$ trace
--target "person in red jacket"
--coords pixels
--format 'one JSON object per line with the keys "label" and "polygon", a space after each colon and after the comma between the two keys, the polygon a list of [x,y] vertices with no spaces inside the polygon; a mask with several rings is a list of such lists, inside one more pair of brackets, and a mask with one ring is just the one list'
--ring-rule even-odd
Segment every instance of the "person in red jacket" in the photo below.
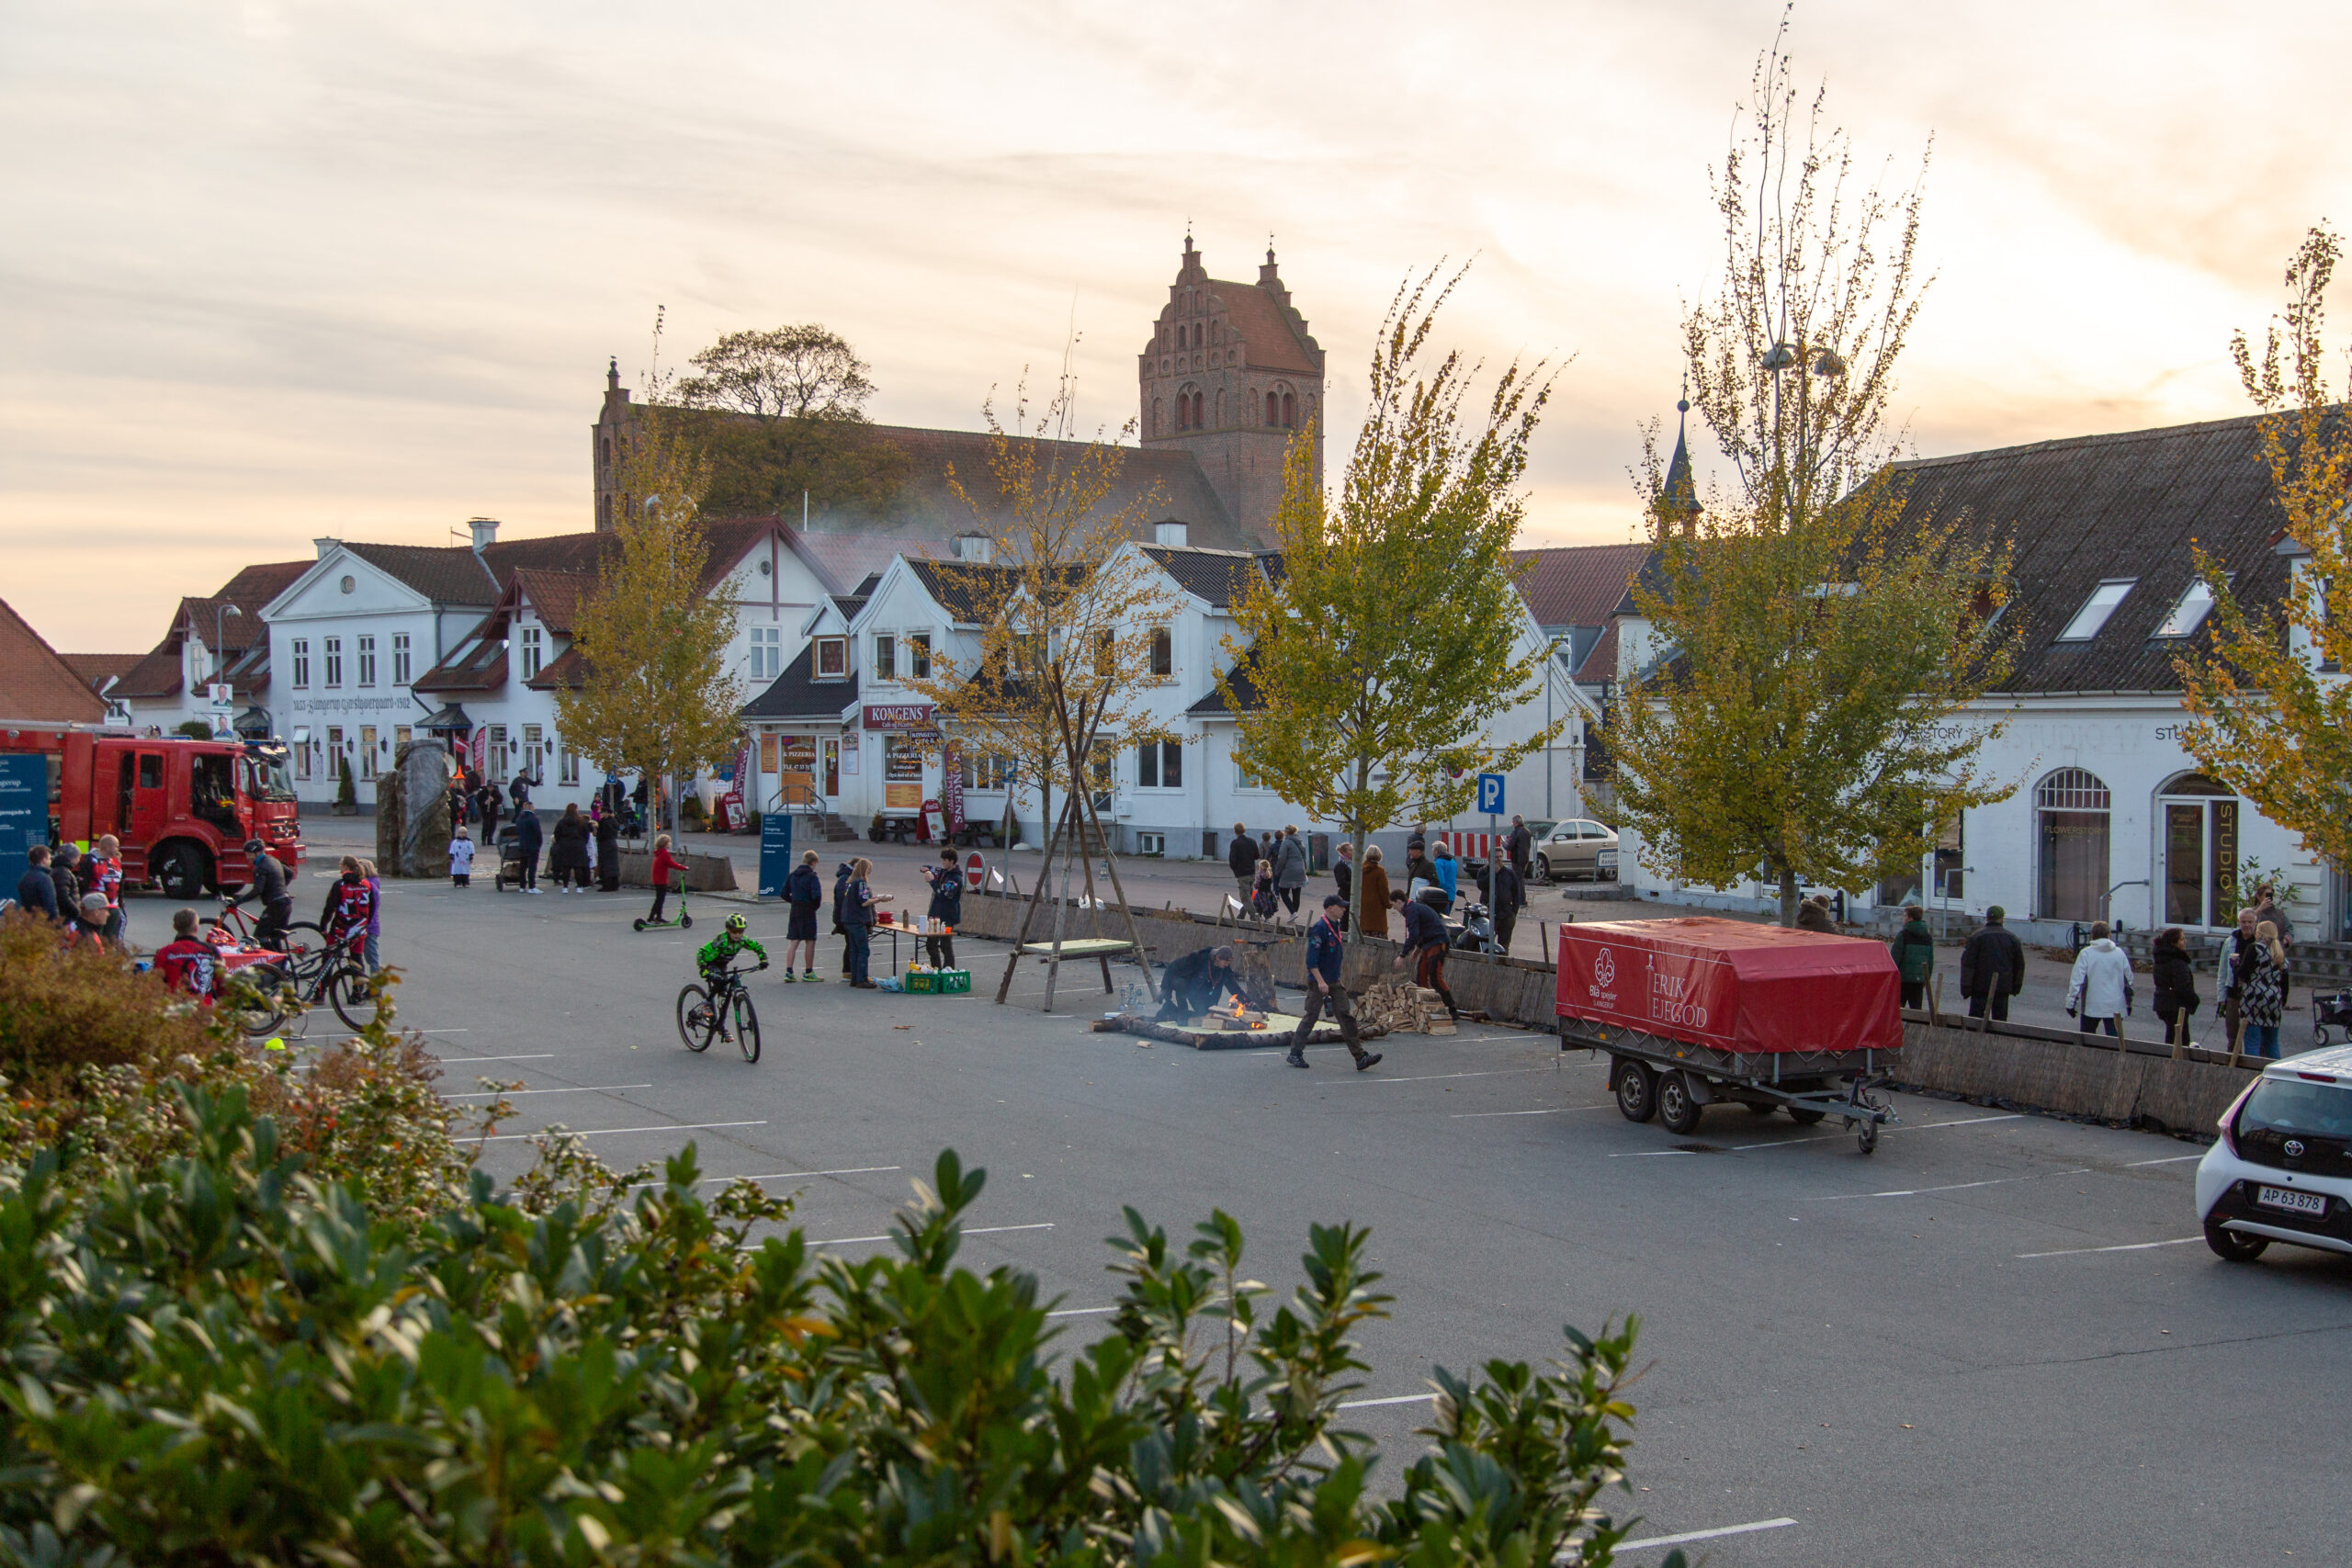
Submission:
{"label": "person in red jacket", "polygon": [[377,894],[357,857],[345,856],[341,860],[339,878],[330,888],[321,918],[322,929],[330,943],[350,940],[354,957],[363,954],[367,932],[377,913]]}
{"label": "person in red jacket", "polygon": [[118,837],[109,834],[102,836],[84,858],[82,880],[85,890],[104,895],[109,912],[105,935],[108,941],[119,942],[124,922],[120,900],[122,874]]}
{"label": "person in red jacket", "polygon": [[191,996],[209,1004],[220,990],[223,972],[217,949],[196,936],[199,919],[192,908],[181,908],[173,916],[174,940],[157,950],[153,958],[154,969],[171,990]]}
{"label": "person in red jacket", "polygon": [[657,836],[654,841],[650,875],[655,894],[648,921],[656,922],[662,920],[666,900],[674,881],[685,870],[684,863],[673,855],[671,850],[672,837],[665,833]]}

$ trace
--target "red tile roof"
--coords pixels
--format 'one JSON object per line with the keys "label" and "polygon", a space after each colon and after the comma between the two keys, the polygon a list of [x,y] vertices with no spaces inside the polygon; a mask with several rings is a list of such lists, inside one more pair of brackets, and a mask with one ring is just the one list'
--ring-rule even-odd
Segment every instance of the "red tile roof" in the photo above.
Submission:
{"label": "red tile roof", "polygon": [[70,723],[98,723],[106,716],[106,706],[86,682],[14,609],[0,600],[0,718]]}
{"label": "red tile roof", "polygon": [[1606,625],[1650,550],[1646,544],[1626,544],[1536,548],[1512,552],[1521,592],[1539,627]]}
{"label": "red tile roof", "polygon": [[1227,328],[1238,333],[1243,341],[1246,367],[1319,378],[1322,373],[1292,323],[1290,312],[1272,295],[1255,284],[1213,279],[1208,283],[1214,300],[1226,306]]}
{"label": "red tile roof", "polygon": [[83,654],[67,653],[59,655],[75,673],[95,690],[100,690],[107,680],[123,677],[147,656],[137,653],[115,654]]}

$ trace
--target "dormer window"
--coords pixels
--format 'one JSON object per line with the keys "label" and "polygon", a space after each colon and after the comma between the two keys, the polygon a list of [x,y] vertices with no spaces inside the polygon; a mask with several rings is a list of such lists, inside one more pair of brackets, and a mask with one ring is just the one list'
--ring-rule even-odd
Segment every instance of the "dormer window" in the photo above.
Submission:
{"label": "dormer window", "polygon": [[541,671],[544,650],[540,627],[527,625],[520,629],[521,678],[526,681],[535,678]]}
{"label": "dormer window", "polygon": [[2208,616],[2215,601],[2211,585],[2202,578],[2189,584],[2154,635],[2159,637],[2185,637],[2194,633]]}
{"label": "dormer window", "polygon": [[2081,608],[2057,637],[2058,642],[2086,642],[2096,637],[2135,585],[2136,579],[2104,581],[2098,585]]}
{"label": "dormer window", "polygon": [[846,652],[846,637],[826,637],[814,639],[814,679],[834,681],[845,679],[847,675]]}

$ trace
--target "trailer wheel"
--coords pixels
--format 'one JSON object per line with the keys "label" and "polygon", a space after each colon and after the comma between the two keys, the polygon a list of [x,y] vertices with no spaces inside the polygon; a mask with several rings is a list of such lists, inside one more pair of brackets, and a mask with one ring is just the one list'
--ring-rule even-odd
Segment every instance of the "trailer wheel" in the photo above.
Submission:
{"label": "trailer wheel", "polygon": [[1859,1151],[1865,1155],[1873,1154],[1879,1142],[1880,1124],[1874,1121],[1866,1119],[1861,1121],[1856,1130],[1856,1134]]}
{"label": "trailer wheel", "polygon": [[1637,1123],[1648,1122],[1657,1110],[1657,1076],[1645,1064],[1632,1058],[1620,1057],[1613,1059],[1614,1092],[1621,1113],[1628,1120]]}
{"label": "trailer wheel", "polygon": [[1693,1133],[1700,1123],[1703,1107],[1697,1098],[1686,1075],[1679,1070],[1662,1075],[1656,1087],[1657,1108],[1660,1122],[1670,1133],[1685,1135]]}
{"label": "trailer wheel", "polygon": [[1794,1121],[1801,1126],[1809,1127],[1818,1124],[1825,1120],[1826,1113],[1818,1110],[1792,1108],[1790,1113]]}

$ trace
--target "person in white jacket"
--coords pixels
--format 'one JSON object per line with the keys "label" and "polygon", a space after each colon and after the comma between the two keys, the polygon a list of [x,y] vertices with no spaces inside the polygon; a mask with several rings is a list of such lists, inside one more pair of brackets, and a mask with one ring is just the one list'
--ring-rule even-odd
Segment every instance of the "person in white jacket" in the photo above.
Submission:
{"label": "person in white jacket", "polygon": [[2090,942],[2079,952],[2071,976],[2066,1011],[2078,1018],[2079,1032],[2091,1034],[2102,1028],[2109,1036],[2121,1037],[2121,1019],[2132,1011],[2132,975],[2130,957],[2109,937],[2109,926],[2102,921],[2093,923]]}

